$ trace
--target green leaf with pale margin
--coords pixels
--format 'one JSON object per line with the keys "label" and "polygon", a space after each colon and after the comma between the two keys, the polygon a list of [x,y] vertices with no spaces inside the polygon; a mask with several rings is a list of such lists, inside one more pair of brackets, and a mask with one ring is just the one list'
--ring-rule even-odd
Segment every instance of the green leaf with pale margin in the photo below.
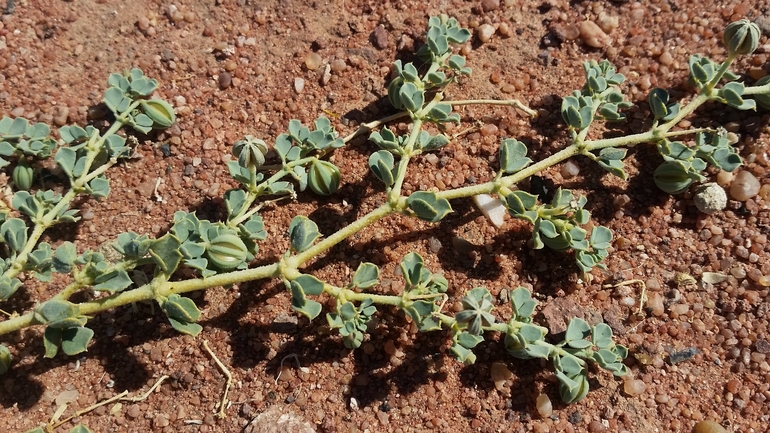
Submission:
{"label": "green leaf with pale margin", "polygon": [[321,304],[307,298],[301,285],[295,281],[290,282],[290,288],[292,295],[292,308],[299,313],[303,314],[311,320],[315,319],[320,314],[322,310]]}
{"label": "green leaf with pale margin", "polygon": [[295,216],[292,220],[289,227],[289,234],[291,245],[291,249],[295,252],[302,252],[308,249],[321,235],[316,224],[311,220],[304,216]]}
{"label": "green leaf with pale margin", "polygon": [[307,295],[319,295],[323,293],[324,283],[315,277],[307,274],[303,274],[292,281],[301,287],[303,292]]}
{"label": "green leaf with pale margin", "polygon": [[569,377],[560,371],[556,371],[556,375],[559,382],[559,391],[561,399],[567,404],[579,401],[587,395],[589,388],[589,386],[587,378],[583,373],[573,377]]}
{"label": "green leaf with pale margin", "polygon": [[71,429],[69,433],[93,433],[91,430],[81,424],[79,424]]}
{"label": "green leaf with pale margin", "polygon": [[240,234],[242,238],[254,240],[263,240],[267,238],[267,233],[264,229],[264,223],[263,218],[259,215],[255,213],[244,223],[239,225],[240,230]]}
{"label": "green leaf with pale margin", "polygon": [[5,275],[0,275],[0,300],[6,300],[16,292],[22,285],[21,281],[17,278],[11,278]]}
{"label": "green leaf with pale margin", "polygon": [[614,344],[612,338],[613,334],[610,326],[604,323],[599,323],[593,327],[592,332],[592,337],[593,345],[599,348],[604,349],[611,347]]}
{"label": "green leaf with pale margin", "polygon": [[402,273],[409,286],[418,286],[422,281],[422,277],[424,269],[424,260],[420,255],[412,251],[401,259],[400,266]]}
{"label": "green leaf with pale margin", "polygon": [[25,246],[27,242],[27,228],[23,220],[16,218],[9,218],[0,226],[0,235],[11,250],[16,251],[21,251]]}
{"label": "green leaf with pale margin", "polygon": [[523,287],[518,287],[510,293],[510,296],[512,307],[516,320],[521,321],[529,321],[537,305],[537,301],[532,299],[530,291]]}
{"label": "green leaf with pale margin", "polygon": [[183,256],[179,250],[181,243],[178,238],[170,234],[166,234],[152,244],[149,252],[160,271],[167,275],[171,275],[178,267]]}
{"label": "green leaf with pale margin", "polygon": [[360,263],[355,273],[352,281],[350,285],[352,287],[356,287],[360,289],[367,289],[377,285],[379,282],[379,278],[380,272],[378,267],[373,263],[363,262],[365,263]]}
{"label": "green leaf with pale margin", "polygon": [[449,213],[452,211],[449,201],[443,198],[438,198],[435,193],[431,192],[418,191],[413,193],[408,197],[407,202],[408,206],[415,214],[420,219],[431,222],[437,222],[444,218]]}
{"label": "green leaf with pale margin", "polygon": [[56,329],[51,327],[47,327],[44,332],[44,336],[43,337],[45,353],[44,356],[46,358],[53,358],[58,352],[62,339],[62,329]]}
{"label": "green leaf with pale margin", "polygon": [[64,353],[71,356],[87,351],[87,347],[94,334],[93,330],[81,326],[79,327],[73,327],[61,330],[61,347]]}
{"label": "green leaf with pale margin", "polygon": [[554,365],[555,370],[563,372],[569,377],[573,377],[583,373],[584,372],[584,368],[579,359],[575,356],[567,354],[563,356],[559,355],[555,355],[553,359]]}
{"label": "green leaf with pale margin", "polygon": [[375,176],[389,187],[395,183],[395,178],[393,173],[394,163],[394,159],[392,154],[385,150],[381,150],[372,154],[369,159],[368,163],[371,170]]}
{"label": "green leaf with pale margin", "polygon": [[108,273],[104,274],[97,277],[94,282],[96,283],[92,289],[96,291],[106,291],[112,293],[120,292],[128,287],[133,283],[125,270],[121,269],[116,269]]}
{"label": "green leaf with pale margin", "polygon": [[514,173],[524,168],[532,162],[531,158],[526,157],[527,151],[527,147],[520,141],[513,139],[504,139],[501,144],[499,154],[500,167],[503,172],[510,174]]}
{"label": "green leaf with pale margin", "polygon": [[99,177],[95,178],[88,183],[85,189],[91,195],[96,198],[103,198],[108,196],[110,192],[109,180],[105,176],[100,175]]}
{"label": "green leaf with pale margin", "polygon": [[591,346],[591,342],[585,339],[587,337],[591,335],[591,328],[589,324],[582,319],[578,318],[572,318],[569,323],[565,335],[565,342],[571,347],[577,349],[584,349]]}

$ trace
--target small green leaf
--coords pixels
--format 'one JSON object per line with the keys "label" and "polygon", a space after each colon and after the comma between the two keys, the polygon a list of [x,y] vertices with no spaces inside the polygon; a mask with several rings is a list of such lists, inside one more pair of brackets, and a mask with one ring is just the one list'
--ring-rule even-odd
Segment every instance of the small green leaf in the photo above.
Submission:
{"label": "small green leaf", "polygon": [[180,296],[179,294],[171,294],[162,305],[163,310],[169,318],[184,322],[195,322],[200,318],[201,312],[190,298]]}
{"label": "small green leaf", "polygon": [[150,249],[150,253],[153,259],[158,266],[160,271],[170,276],[177,268],[183,256],[179,250],[181,243],[178,238],[170,234],[166,234],[151,245]]}
{"label": "small green leaf", "polygon": [[27,242],[27,228],[23,220],[16,218],[6,219],[0,227],[0,235],[11,250],[16,251],[21,251],[25,246]]}
{"label": "small green leaf", "polygon": [[62,339],[62,329],[47,327],[44,332],[44,347],[45,351],[44,358],[53,358],[58,352]]}
{"label": "small green leaf", "polygon": [[292,282],[297,284],[306,295],[320,295],[323,291],[324,287],[324,283],[312,275],[305,274],[296,278]]}
{"label": "small green leaf", "polygon": [[442,198],[438,198],[435,193],[431,192],[418,191],[413,193],[408,197],[407,202],[409,207],[415,214],[420,219],[432,222],[437,222],[444,218],[449,213],[453,211],[447,199]]}
{"label": "small green leaf", "polygon": [[571,378],[560,371],[556,371],[556,375],[559,382],[559,392],[562,399],[567,404],[579,401],[587,395],[589,388],[587,377],[583,374],[578,375]]}
{"label": "small green leaf", "polygon": [[585,338],[591,335],[591,328],[585,320],[578,318],[572,318],[568,324],[565,336],[565,341],[572,347],[580,349],[587,347],[583,342],[590,344]]}
{"label": "small green leaf", "polygon": [[377,285],[379,282],[379,268],[372,263],[368,263],[360,263],[354,275],[351,285],[352,287],[356,287],[360,289],[367,289]]}
{"label": "small green leaf", "polygon": [[315,319],[322,311],[322,307],[320,303],[307,299],[301,285],[295,281],[290,282],[290,288],[292,295],[292,306],[294,310],[306,316],[311,320]]}
{"label": "small green leaf", "polygon": [[392,154],[385,150],[381,150],[372,154],[369,159],[368,163],[371,170],[377,178],[390,187],[395,183],[395,178],[393,173],[394,163],[394,159]]}
{"label": "small green leaf", "polygon": [[81,424],[78,424],[78,425],[72,428],[69,433],[93,433],[91,430]]}
{"label": "small green leaf", "polygon": [[289,227],[289,234],[292,250],[296,252],[302,252],[308,249],[321,235],[316,224],[311,220],[304,216],[295,216],[292,220]]}
{"label": "small green leaf", "polygon": [[510,174],[514,173],[522,169],[531,163],[531,159],[526,157],[527,149],[523,143],[514,139],[504,139],[501,144],[499,154],[500,167],[503,172]]}
{"label": "small green leaf", "polygon": [[80,326],[78,327],[73,327],[61,330],[61,347],[64,353],[71,356],[87,351],[87,347],[94,334],[94,330]]}
{"label": "small green leaf", "polygon": [[90,181],[86,187],[86,191],[91,195],[96,198],[103,198],[108,196],[110,192],[109,180],[103,176],[99,176]]}
{"label": "small green leaf", "polygon": [[537,305],[537,301],[531,299],[531,295],[530,291],[523,287],[518,287],[510,293],[511,302],[514,313],[518,320],[522,321],[528,319],[530,319]]}
{"label": "small green leaf", "polygon": [[400,267],[403,275],[407,282],[411,286],[418,286],[422,281],[422,277],[424,269],[424,260],[420,255],[414,252],[411,252],[402,259],[400,263]]}
{"label": "small green leaf", "polygon": [[94,280],[95,284],[92,290],[99,291],[106,291],[112,293],[120,292],[130,286],[133,282],[130,278],[125,270],[121,269],[116,269],[108,273],[100,275]]}
{"label": "small green leaf", "polygon": [[[523,217],[527,217],[524,212],[534,209],[537,205],[537,196],[520,190],[517,190],[506,196],[505,195],[506,206],[511,214],[514,216]],[[524,218],[529,220],[531,218]],[[534,220],[530,221],[534,223]]]}
{"label": "small green leaf", "polygon": [[22,285],[21,281],[17,278],[11,278],[5,275],[0,275],[0,300],[6,300],[16,292]]}
{"label": "small green leaf", "polygon": [[194,337],[198,335],[203,329],[201,325],[197,323],[193,323],[181,321],[173,318],[169,317],[169,321],[173,328],[179,332],[184,334],[193,336]]}

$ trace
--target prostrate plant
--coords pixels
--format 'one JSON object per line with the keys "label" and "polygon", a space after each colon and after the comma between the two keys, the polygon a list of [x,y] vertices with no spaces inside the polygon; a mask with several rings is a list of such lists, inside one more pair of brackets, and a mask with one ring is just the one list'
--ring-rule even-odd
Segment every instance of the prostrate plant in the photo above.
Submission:
{"label": "prostrate plant", "polygon": [[[37,240],[54,223],[75,222],[78,216],[68,206],[80,192],[103,198],[110,191],[104,172],[130,151],[117,131],[125,124],[143,133],[173,124],[173,113],[167,103],[149,97],[158,84],[135,69],[125,75],[111,74],[104,102],[114,112],[115,122],[104,134],[93,128],[65,127],[58,130],[63,142],[53,158],[71,184],[64,196],[48,191],[26,192],[29,159],[49,157],[57,147],[46,126],[11,119],[0,121],[0,155],[13,159],[17,190],[12,201],[13,209],[2,212],[3,261],[0,292],[5,300],[22,285],[16,275],[27,270],[44,282],[52,271],[70,274],[72,281],[60,293],[26,313],[0,322],[0,336],[33,325],[45,325],[46,357],[53,357],[60,347],[68,356],[84,351],[94,333],[86,327],[89,317],[106,310],[139,301],[155,300],[176,330],[195,336],[201,332],[199,309],[183,293],[265,278],[281,279],[290,294],[293,309],[313,320],[324,310],[315,297],[324,293],[336,300],[335,308],[326,315],[329,328],[338,330],[346,348],[360,348],[379,305],[398,307],[421,331],[448,330],[452,333],[451,352],[463,363],[475,362],[473,350],[489,332],[503,333],[506,350],[517,359],[543,358],[552,361],[564,402],[578,401],[588,393],[588,363],[595,364],[619,376],[626,374],[626,348],[613,342],[611,329],[603,323],[591,326],[581,319],[572,319],[562,341],[548,342],[547,329],[532,322],[537,305],[528,290],[520,287],[510,292],[510,317],[503,320],[488,289],[475,287],[462,297],[462,309],[453,316],[443,311],[451,289],[446,277],[430,271],[418,253],[408,253],[399,264],[406,285],[399,294],[374,294],[366,291],[379,284],[380,269],[372,263],[361,262],[348,285],[339,287],[302,272],[302,266],[376,221],[396,212],[435,223],[453,211],[449,201],[481,194],[497,194],[512,215],[533,223],[533,247],[574,252],[579,271],[588,273],[606,257],[612,241],[612,232],[596,223],[590,233],[582,227],[591,221],[584,197],[560,188],[549,204],[541,204],[537,196],[515,189],[517,183],[573,156],[584,155],[614,175],[626,178],[623,161],[627,147],[654,142],[664,159],[654,178],[662,190],[675,194],[704,179],[707,165],[733,171],[742,162],[722,131],[702,128],[671,132],[673,127],[706,101],[722,102],[738,109],[752,109],[755,103],[745,95],[770,98],[770,83],[746,88],[728,69],[737,55],[751,52],[759,37],[754,25],[744,20],[730,25],[724,35],[730,54],[719,64],[698,55],[690,60],[690,79],[699,93],[686,104],[672,103],[666,91],[654,88],[648,97],[654,120],[648,132],[607,139],[587,138],[596,120],[623,121],[622,110],[629,107],[619,88],[625,79],[607,61],[585,63],[586,85],[563,99],[561,113],[569,131],[572,143],[546,159],[533,163],[523,142],[511,138],[501,141],[498,172],[491,182],[439,192],[419,191],[406,195],[401,191],[409,163],[415,156],[442,148],[452,140],[443,133],[432,134],[424,128],[431,123],[444,132],[444,124],[461,121],[452,107],[476,103],[511,105],[532,113],[516,101],[445,101],[444,88],[471,72],[462,56],[453,53],[453,44],[466,43],[471,34],[450,17],[431,17],[425,43],[417,53],[426,66],[394,62],[396,77],[388,86],[388,98],[399,113],[362,126],[347,138],[339,138],[330,121],[321,116],[310,129],[294,119],[273,146],[278,163],[265,166],[269,146],[251,135],[235,143],[228,169],[242,187],[225,192],[226,221],[207,221],[185,211],[176,212],[170,232],[156,239],[130,232],[119,235],[114,246],[123,259],[109,264],[101,254],[88,250],[78,256],[74,245],[66,241],[55,249]],[[368,158],[371,171],[384,184],[385,198],[379,207],[324,239],[315,223],[305,216],[295,216],[288,227],[290,247],[278,262],[249,269],[249,264],[259,254],[258,242],[268,237],[259,210],[267,203],[295,197],[296,189],[326,196],[338,190],[342,173],[325,157],[365,131],[379,149]],[[402,137],[387,127],[370,132],[387,121],[407,116],[412,120],[410,132]],[[153,271],[150,282],[140,281],[129,272],[140,265]],[[0,373],[11,365],[9,348],[0,345]],[[79,304],[68,301],[74,293],[88,290],[95,295]],[[195,270],[201,277],[180,279],[176,271],[183,267]],[[694,146],[669,140],[695,134]]]}

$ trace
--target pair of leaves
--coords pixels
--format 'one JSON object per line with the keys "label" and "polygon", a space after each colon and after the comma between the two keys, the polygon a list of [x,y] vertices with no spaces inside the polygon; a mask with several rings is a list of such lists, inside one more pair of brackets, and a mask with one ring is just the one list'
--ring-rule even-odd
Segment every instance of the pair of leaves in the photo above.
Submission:
{"label": "pair of leaves", "polygon": [[60,346],[67,355],[74,355],[86,351],[87,346],[94,334],[92,330],[84,327],[88,317],[80,315],[78,305],[62,300],[50,300],[37,307],[34,311],[34,319],[38,323],[47,325],[44,335],[45,358],[53,358],[58,352]]}

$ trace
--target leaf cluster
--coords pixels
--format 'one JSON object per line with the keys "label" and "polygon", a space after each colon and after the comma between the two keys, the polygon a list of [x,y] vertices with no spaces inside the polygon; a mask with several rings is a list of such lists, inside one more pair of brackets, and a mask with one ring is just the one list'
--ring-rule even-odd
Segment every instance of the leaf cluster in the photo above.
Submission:
{"label": "leaf cluster", "polygon": [[142,133],[148,133],[153,129],[162,129],[170,127],[175,121],[175,114],[172,107],[165,100],[149,98],[158,87],[157,80],[147,78],[140,69],[134,68],[123,74],[114,73],[109,76],[108,81],[109,88],[106,90],[103,101],[117,119]]}
{"label": "leaf cluster", "polygon": [[660,189],[670,194],[678,194],[687,190],[693,182],[700,182],[706,179],[704,172],[709,165],[722,170],[731,172],[737,169],[742,163],[742,159],[729,143],[724,130],[713,132],[697,132],[693,146],[687,146],[681,142],[664,140],[658,142],[657,147],[664,160],[662,164],[658,166],[654,173],[654,181]]}
{"label": "leaf cluster", "polygon": [[601,262],[608,254],[607,249],[611,246],[612,234],[609,229],[602,226],[595,226],[592,230],[590,238],[587,238],[587,231],[579,226],[586,224],[590,219],[590,212],[583,208],[588,200],[583,196],[577,197],[570,191],[559,188],[555,194],[550,204],[538,204],[538,197],[521,190],[513,191],[505,197],[505,206],[514,217],[526,220],[533,224],[534,228],[532,236],[535,249],[541,249],[545,246],[557,251],[574,250],[577,264],[582,271],[588,272],[594,267],[606,268]]}

